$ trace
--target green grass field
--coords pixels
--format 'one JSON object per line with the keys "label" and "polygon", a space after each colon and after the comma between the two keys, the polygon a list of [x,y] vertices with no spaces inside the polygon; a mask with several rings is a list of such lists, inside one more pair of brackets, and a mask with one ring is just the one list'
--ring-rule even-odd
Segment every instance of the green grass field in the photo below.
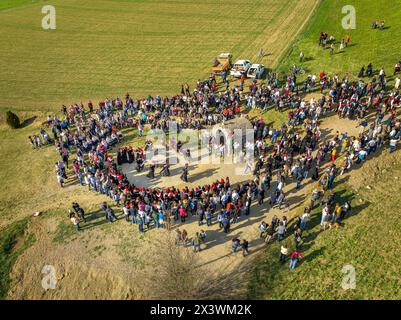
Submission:
{"label": "green grass field", "polygon": [[[302,50],[306,58],[302,66],[310,72],[319,73],[323,70],[332,74],[337,73],[341,76],[346,72],[356,78],[361,68],[372,62],[374,71],[384,67],[388,75],[392,75],[394,65],[401,57],[399,39],[401,35],[401,21],[400,17],[401,3],[395,0],[380,0],[376,1],[354,0],[350,1],[346,0],[323,0],[320,4],[315,14],[304,29],[282,57],[279,70],[287,72],[293,64],[299,65],[299,55]],[[343,30],[341,22],[344,16],[341,9],[347,5],[355,6],[356,13],[356,30]],[[318,46],[319,34],[322,30],[336,38],[336,52],[332,57],[328,49],[324,50]],[[385,30],[371,30],[371,24],[375,19],[379,21],[385,20]],[[350,35],[350,46],[339,53],[340,42],[346,35]]]}
{"label": "green grass field", "polygon": [[[302,267],[289,271],[288,264],[281,266],[278,261],[280,246],[276,244],[265,252],[254,271],[249,288],[249,298],[258,299],[401,299],[399,258],[401,245],[398,235],[401,229],[399,218],[401,212],[396,200],[401,191],[399,182],[401,166],[400,153],[393,155],[384,154],[366,169],[362,168],[352,173],[354,180],[363,180],[367,181],[355,190],[353,184],[344,179],[335,189],[339,201],[351,200],[354,208],[351,216],[345,222],[345,228],[338,230],[320,231],[321,207],[314,210],[311,223],[313,227],[306,232],[302,248],[304,259]],[[398,40],[401,34],[401,3],[397,1],[322,1],[314,16],[283,57],[278,69],[286,72],[294,63],[298,64],[301,49],[309,60],[302,65],[312,72],[328,71],[332,73],[336,72],[341,76],[348,72],[355,78],[362,66],[372,62],[375,70],[383,66],[388,74],[392,75],[394,64],[401,59],[401,45]],[[318,46],[319,31],[325,31],[339,39],[349,33],[351,37],[351,46],[342,53],[330,56],[329,51]],[[341,8],[345,5],[354,5],[356,9],[357,25],[355,30],[343,30],[341,26]],[[352,265],[356,271],[356,290],[343,290],[341,286],[343,277],[342,268],[346,265]],[[369,29],[373,19],[384,19],[388,28],[381,31]],[[294,248],[293,238],[291,235],[287,241],[288,248]],[[386,164],[388,169],[382,169]],[[369,189],[364,188],[369,184]],[[300,212],[304,209],[301,205]]]}
{"label": "green grass field", "polygon": [[28,225],[29,217],[27,217],[10,225],[6,228],[1,231],[0,236],[0,299],[4,299],[6,297],[9,286],[9,275],[12,267],[19,255],[34,242],[34,237],[26,232]]}
{"label": "green grass field", "polygon": [[[33,123],[13,131],[0,121],[0,218],[2,250],[0,256],[2,262],[0,294],[4,298],[9,284],[7,274],[18,256],[27,245],[22,244],[14,247],[15,239],[24,239],[26,217],[36,210],[42,211],[52,218],[56,216],[62,221],[55,229],[54,246],[70,237],[71,231],[63,220],[67,204],[75,200],[88,210],[97,209],[99,202],[104,199],[77,186],[61,190],[57,185],[53,170],[54,163],[58,158],[53,146],[34,151],[28,143],[28,136],[39,131],[42,122],[49,113],[58,112],[62,104],[99,99],[129,93],[138,98],[159,94],[165,95],[178,93],[181,83],[188,82],[192,89],[197,79],[207,77],[214,57],[222,52],[232,52],[235,58],[255,59],[261,46],[268,55],[261,61],[269,68],[285,71],[297,60],[301,49],[307,58],[304,67],[313,72],[325,70],[332,72],[357,74],[361,66],[371,61],[376,69],[384,66],[388,74],[392,73],[393,64],[400,59],[401,2],[394,0],[322,0],[311,20],[307,21],[316,2],[312,0],[256,0],[246,4],[242,1],[136,0],[52,0],[57,12],[57,30],[46,31],[41,29],[42,7],[50,2],[38,0],[2,0],[0,5],[0,112],[14,110],[22,120],[37,116]],[[352,197],[355,202],[355,215],[348,219],[344,230],[318,233],[318,225],[308,231],[304,266],[293,271],[278,265],[278,247],[274,246],[264,252],[255,268],[249,290],[249,297],[261,299],[302,298],[400,298],[398,258],[400,254],[399,232],[401,228],[396,215],[400,211],[395,201],[385,201],[390,195],[395,199],[400,193],[399,185],[389,186],[382,182],[399,175],[400,163],[397,159],[396,168],[377,178],[375,189],[354,191],[346,182],[337,188],[342,198]],[[351,37],[351,46],[342,53],[331,57],[328,50],[323,51],[317,44],[320,30],[336,36],[337,40],[349,33]],[[343,264],[353,264],[357,271],[357,290],[347,293],[340,289]],[[341,29],[342,5],[355,5],[357,14],[357,29],[349,31]],[[268,113],[262,115],[266,121],[276,121],[277,125],[286,120],[286,114]],[[388,28],[382,31],[369,29],[373,19],[384,19]],[[141,143],[134,133],[126,143]],[[260,116],[253,109],[251,117]],[[316,210],[314,222],[321,215]],[[307,27],[297,35],[305,22]],[[363,175],[360,169],[355,175]]]}
{"label": "green grass field", "polygon": [[[344,220],[344,227],[337,230],[333,229],[322,232],[320,226],[321,211],[322,207],[315,209],[312,214],[309,227],[303,236],[304,242],[301,247],[304,257],[301,265],[294,270],[290,270],[287,262],[284,266],[279,263],[280,246],[275,244],[265,251],[254,270],[252,280],[249,285],[249,298],[254,299],[401,299],[401,285],[399,259],[401,252],[401,242],[398,236],[401,226],[399,219],[401,212],[395,200],[401,192],[401,188],[398,181],[401,177],[401,152],[392,155],[386,154],[372,160],[375,164],[358,170],[353,173],[357,178],[367,174],[373,179],[367,179],[366,184],[355,190],[342,178],[334,190],[337,195],[336,200],[342,203],[347,200],[351,200],[353,208],[350,217]],[[352,290],[343,290],[342,285],[343,277],[342,268],[348,264],[355,268],[356,289]],[[289,248],[294,248],[292,235],[285,241]],[[383,163],[387,164],[387,169],[377,172],[377,168],[382,167]]]}

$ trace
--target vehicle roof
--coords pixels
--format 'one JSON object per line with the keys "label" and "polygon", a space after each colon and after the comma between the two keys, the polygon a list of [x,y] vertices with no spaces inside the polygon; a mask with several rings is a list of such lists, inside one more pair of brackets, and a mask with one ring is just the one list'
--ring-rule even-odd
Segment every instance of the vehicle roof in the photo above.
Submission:
{"label": "vehicle roof", "polygon": [[264,67],[264,65],[262,64],[252,64],[251,67],[252,68]]}
{"label": "vehicle roof", "polygon": [[238,60],[234,63],[237,64],[242,64],[246,62],[251,62],[248,60],[240,59],[242,60]]}

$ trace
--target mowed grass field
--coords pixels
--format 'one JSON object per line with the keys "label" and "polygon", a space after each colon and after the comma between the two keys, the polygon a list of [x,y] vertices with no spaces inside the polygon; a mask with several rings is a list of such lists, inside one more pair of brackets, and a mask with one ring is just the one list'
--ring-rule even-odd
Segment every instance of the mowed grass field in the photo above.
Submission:
{"label": "mowed grass field", "polygon": [[146,97],[150,94],[173,94],[178,92],[182,83],[188,82],[192,88],[197,79],[208,76],[213,59],[222,52],[231,52],[235,58],[256,59],[260,47],[268,54],[262,61],[271,68],[307,19],[317,0],[256,0],[244,5],[243,1],[220,1],[122,0],[78,0],[62,1],[56,0],[51,3],[56,9],[57,30],[43,30],[41,26],[42,17],[41,8],[49,2],[43,1],[24,1],[18,1],[15,8],[9,8],[0,12],[0,111],[11,109],[19,111],[59,110],[62,104],[101,99],[129,92],[136,97]]}
{"label": "mowed grass field", "polygon": [[[0,297],[5,297],[8,287],[8,274],[23,246],[18,244],[19,235],[27,233],[27,225],[20,222],[34,211],[42,211],[46,217],[54,218],[54,228],[59,224],[68,228],[65,213],[71,201],[78,201],[87,211],[98,210],[98,203],[108,199],[93,194],[74,184],[62,189],[57,186],[53,168],[58,156],[53,145],[34,151],[28,143],[28,136],[38,133],[42,122],[48,114],[58,113],[62,104],[102,100],[106,97],[122,96],[127,92],[139,99],[150,95],[172,95],[178,92],[182,83],[188,82],[192,89],[197,80],[208,77],[213,59],[222,52],[231,52],[237,58],[256,59],[259,48],[263,48],[266,55],[261,62],[271,69],[275,66],[281,55],[307,20],[316,4],[317,0],[256,0],[246,4],[241,1],[188,1],[150,0],[146,1],[90,0],[49,1],[35,0],[6,0],[0,2],[0,113],[11,110],[17,113],[22,121],[35,117],[35,121],[15,130],[8,129],[0,114],[0,224],[4,246],[0,254],[2,264],[1,273],[2,279]],[[56,30],[42,30],[42,6],[50,4],[56,8]],[[125,132],[131,137],[125,140],[124,144],[143,145],[143,140],[138,139],[135,132]]]}
{"label": "mowed grass field", "polygon": [[64,198],[66,193],[75,198],[78,190],[62,191],[58,188],[52,170],[58,155],[51,146],[42,150],[32,150],[27,142],[28,135],[38,132],[41,123],[49,113],[59,112],[61,105],[82,101],[86,103],[90,99],[95,102],[106,97],[122,96],[127,92],[139,98],[160,94],[176,94],[180,89],[181,83],[188,82],[192,89],[197,79],[207,77],[214,57],[222,52],[231,52],[238,58],[255,58],[260,47],[270,54],[264,58],[266,65],[278,60],[281,53],[306,20],[316,2],[311,0],[297,1],[255,1],[245,6],[241,1],[152,1],[55,1],[57,29],[44,31],[41,27],[42,14],[41,8],[47,1],[16,1],[17,6],[0,11],[0,111],[13,110],[24,120],[33,116],[38,117],[34,123],[21,129],[11,130],[2,123],[0,127],[0,165],[2,169],[0,173],[0,217],[1,225],[35,210],[42,210],[61,205],[57,200]]}

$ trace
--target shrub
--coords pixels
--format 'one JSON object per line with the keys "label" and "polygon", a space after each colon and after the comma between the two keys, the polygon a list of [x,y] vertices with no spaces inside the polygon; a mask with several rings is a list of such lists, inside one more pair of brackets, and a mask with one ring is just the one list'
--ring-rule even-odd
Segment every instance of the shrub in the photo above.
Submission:
{"label": "shrub", "polygon": [[10,111],[7,111],[6,114],[6,122],[10,127],[15,129],[20,127],[20,120],[18,116],[14,113]]}

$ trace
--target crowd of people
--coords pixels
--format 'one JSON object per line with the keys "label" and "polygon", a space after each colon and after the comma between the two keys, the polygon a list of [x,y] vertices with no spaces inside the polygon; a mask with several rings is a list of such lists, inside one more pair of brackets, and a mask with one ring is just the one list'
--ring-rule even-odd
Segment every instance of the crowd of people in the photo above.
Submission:
{"label": "crowd of people", "polygon": [[[43,127],[38,135],[29,137],[32,146],[38,148],[46,144],[54,144],[61,157],[55,164],[56,179],[62,188],[69,175],[75,176],[78,182],[92,191],[109,197],[122,212],[126,220],[136,225],[139,233],[155,228],[172,229],[173,224],[183,224],[189,219],[195,218],[203,229],[190,239],[186,230],[175,229],[177,243],[186,244],[191,242],[196,252],[200,251],[202,243],[207,243],[206,228],[217,222],[223,233],[229,233],[231,225],[250,215],[252,204],[263,205],[266,201],[271,208],[288,209],[290,205],[284,187],[294,181],[295,189],[300,189],[309,178],[317,184],[311,195],[311,202],[300,217],[296,217],[292,225],[295,249],[290,256],[290,268],[294,268],[301,258],[302,233],[307,227],[311,212],[317,205],[322,207],[321,225],[323,229],[332,226],[338,227],[351,207],[351,202],[337,203],[333,191],[335,179],[378,152],[381,147],[386,146],[393,152],[401,136],[400,122],[395,113],[400,104],[400,94],[397,88],[389,90],[386,83],[386,74],[382,68],[377,76],[366,84],[364,77],[372,77],[372,64],[360,71],[359,80],[352,80],[347,73],[342,79],[337,75],[331,76],[325,72],[307,77],[300,89],[297,79],[297,68],[280,82],[277,74],[270,74],[265,82],[253,81],[245,94],[243,86],[227,86],[219,91],[215,74],[205,81],[198,81],[192,93],[187,84],[182,86],[181,93],[169,98],[159,96],[136,100],[126,93],[124,103],[119,97],[99,102],[96,109],[89,100],[87,110],[82,103],[62,108],[63,118],[49,116],[45,123],[52,132],[52,138]],[[229,177],[219,179],[203,186],[178,188],[173,186],[168,188],[143,188],[131,183],[121,168],[121,164],[137,162],[137,171],[143,170],[146,158],[145,150],[152,147],[152,141],[147,141],[144,147],[133,148],[129,146],[117,149],[117,157],[112,156],[111,148],[121,142],[124,129],[137,130],[138,136],[142,136],[145,126],[168,131],[168,121],[175,120],[179,130],[185,128],[200,129],[241,115],[243,110],[258,108],[264,111],[272,107],[288,114],[288,121],[277,128],[267,124],[262,118],[252,120],[255,142],[252,147],[243,149],[248,154],[252,151],[256,160],[253,167],[247,164],[245,170],[252,170],[253,179],[243,183],[231,184]],[[322,118],[336,113],[340,118],[357,119],[360,129],[359,136],[351,136],[346,132],[336,131],[333,137],[324,140],[320,127]],[[288,235],[289,223],[285,215],[280,219],[275,215],[270,224],[263,221],[259,227],[261,236],[266,243],[281,241]],[[85,222],[84,210],[74,202],[68,213],[72,223],[81,231],[80,223]],[[233,254],[240,248],[247,256],[249,244],[247,240],[234,238],[231,247]],[[101,207],[107,221],[114,222],[117,218],[111,206],[106,202],[102,202]],[[309,92],[315,92],[318,87],[322,98],[305,101],[304,95]],[[285,261],[289,249],[282,245],[279,261]],[[320,44],[324,46],[332,40],[322,32]],[[184,166],[181,179],[188,182],[188,166]],[[168,163],[164,163],[161,173],[170,175]],[[149,178],[154,178],[154,167],[150,166]],[[70,165],[70,158],[74,151],[75,155]],[[373,119],[368,121],[367,116],[373,114]]]}

